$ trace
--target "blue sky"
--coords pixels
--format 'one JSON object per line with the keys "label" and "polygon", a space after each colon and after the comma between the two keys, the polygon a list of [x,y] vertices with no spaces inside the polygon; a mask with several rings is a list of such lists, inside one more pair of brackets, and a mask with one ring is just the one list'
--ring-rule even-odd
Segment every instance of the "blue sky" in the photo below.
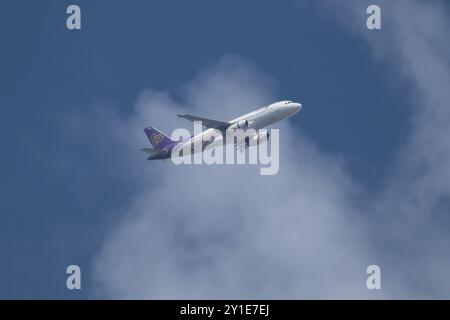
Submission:
{"label": "blue sky", "polygon": [[[314,1],[153,1],[45,1],[6,1],[0,14],[1,45],[0,58],[0,102],[2,106],[2,138],[1,231],[0,298],[84,298],[109,296],[96,288],[93,262],[116,224],[139,191],[139,183],[126,177],[129,166],[114,164],[117,176],[101,169],[116,161],[114,155],[98,155],[95,150],[109,150],[101,146],[105,132],[104,120],[90,116],[101,106],[114,111],[117,117],[130,118],[140,93],[147,89],[170,92],[174,100],[181,103],[187,85],[199,72],[217,64],[224,55],[233,55],[245,61],[270,77],[270,88],[275,99],[289,99],[301,102],[305,106],[300,115],[290,120],[295,134],[310,139],[323,155],[342,162],[343,171],[362,189],[375,192],[385,185],[399,146],[405,143],[410,129],[411,85],[389,61],[377,58],[373,47],[357,33],[348,31],[335,19],[331,9]],[[66,132],[67,121],[75,114],[86,116],[93,139],[75,138]],[[83,290],[76,292],[65,289],[65,267],[76,263],[82,267]],[[66,6],[77,3],[82,10],[82,31],[68,31],[65,26]],[[215,105],[208,107],[208,117],[220,112]],[[258,106],[242,105],[243,114]],[[369,37],[384,37],[382,31]],[[186,207],[186,214],[195,209]]]}

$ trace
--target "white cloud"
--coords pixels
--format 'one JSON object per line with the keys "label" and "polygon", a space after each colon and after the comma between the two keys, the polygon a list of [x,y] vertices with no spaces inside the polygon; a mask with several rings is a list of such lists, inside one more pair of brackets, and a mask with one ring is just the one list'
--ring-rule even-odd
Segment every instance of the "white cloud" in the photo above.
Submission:
{"label": "white cloud", "polygon": [[409,137],[404,145],[398,152],[395,166],[387,180],[386,187],[378,195],[371,195],[375,203],[374,208],[368,208],[376,217],[376,230],[372,236],[379,245],[378,250],[384,258],[393,278],[401,279],[403,288],[407,291],[398,294],[409,297],[449,297],[447,289],[450,285],[450,261],[447,253],[450,239],[445,228],[449,226],[450,198],[450,102],[450,42],[447,37],[450,31],[449,7],[446,1],[375,1],[382,9],[382,31],[369,31],[364,27],[365,9],[370,1],[345,1],[335,3],[324,2],[324,6],[337,16],[342,25],[361,37],[372,47],[375,57],[389,63],[410,85],[410,100],[412,115]]}
{"label": "white cloud", "polygon": [[[361,222],[352,206],[352,198],[358,191],[335,160],[323,155],[308,141],[293,134],[292,128],[285,124],[282,129],[282,149],[280,173],[272,177],[260,176],[257,166],[174,166],[170,163],[142,162],[141,175],[145,185],[115,230],[111,232],[96,262],[100,294],[118,298],[209,298],[332,297],[369,296],[365,284],[365,268],[370,262],[365,253],[364,237],[359,230]],[[274,101],[272,80],[252,66],[236,57],[225,57],[216,65],[200,73],[185,89],[179,105],[166,95],[162,104],[160,94],[153,92],[142,96],[131,119],[119,125],[121,134],[143,127],[138,122],[157,125],[186,107],[198,114],[221,114],[220,118],[227,119],[254,107]],[[131,141],[134,137],[130,136],[130,145],[139,150]],[[162,127],[170,127],[167,122]]]}
{"label": "white cloud", "polygon": [[[270,177],[259,176],[257,168],[238,166],[174,166],[170,163],[145,163],[137,156],[132,161],[141,189],[115,229],[111,231],[95,263],[100,296],[119,298],[396,298],[447,298],[450,285],[447,225],[450,194],[450,117],[449,104],[450,100],[449,21],[445,19],[449,8],[442,2],[409,1],[377,1],[382,7],[383,29],[377,34],[359,27],[358,21],[365,27],[365,7],[362,1],[343,1],[336,5],[325,4],[355,33],[362,36],[374,49],[374,56],[391,64],[411,83],[412,118],[409,139],[398,153],[397,163],[387,180],[387,185],[380,193],[371,194],[355,185],[337,160],[319,150],[304,137],[295,136],[289,124],[282,124],[280,174]],[[176,113],[187,111],[221,119],[226,119],[274,100],[274,81],[253,66],[235,57],[225,57],[216,65],[209,67],[181,90],[177,95],[149,91],[141,95],[131,118],[109,121],[116,143],[120,143],[132,153],[147,144],[141,131],[144,126],[151,125],[169,130],[179,126],[179,122],[172,122]],[[377,292],[365,288],[365,268],[370,264],[380,264],[383,276],[382,290]]]}

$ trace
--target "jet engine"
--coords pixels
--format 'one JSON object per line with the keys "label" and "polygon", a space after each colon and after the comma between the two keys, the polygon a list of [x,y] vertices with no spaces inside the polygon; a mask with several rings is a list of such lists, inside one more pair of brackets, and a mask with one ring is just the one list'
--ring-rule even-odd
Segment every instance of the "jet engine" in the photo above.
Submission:
{"label": "jet engine", "polygon": [[242,120],[241,120],[235,123],[231,126],[230,125],[230,129],[245,129],[250,127],[249,124],[248,120],[244,119]]}
{"label": "jet engine", "polygon": [[253,137],[254,140],[257,140],[257,143],[260,144],[261,144],[270,140],[270,135],[269,131],[264,129],[265,130],[260,130],[258,134],[254,136]]}

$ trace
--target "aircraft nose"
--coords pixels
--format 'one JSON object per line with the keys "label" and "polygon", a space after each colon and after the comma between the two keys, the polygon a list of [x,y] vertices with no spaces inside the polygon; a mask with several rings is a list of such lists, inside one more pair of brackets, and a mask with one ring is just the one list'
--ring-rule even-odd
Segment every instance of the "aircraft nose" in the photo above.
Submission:
{"label": "aircraft nose", "polygon": [[292,106],[292,108],[294,112],[295,113],[299,112],[302,108],[302,104],[298,103],[293,103]]}

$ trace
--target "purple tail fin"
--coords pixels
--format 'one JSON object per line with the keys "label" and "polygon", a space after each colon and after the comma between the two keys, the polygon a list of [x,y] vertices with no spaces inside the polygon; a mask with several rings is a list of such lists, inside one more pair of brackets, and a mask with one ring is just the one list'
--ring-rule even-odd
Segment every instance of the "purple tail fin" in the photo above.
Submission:
{"label": "purple tail fin", "polygon": [[167,147],[174,142],[167,136],[153,127],[149,127],[144,129],[144,131],[150,141],[152,145],[155,149],[163,149]]}

